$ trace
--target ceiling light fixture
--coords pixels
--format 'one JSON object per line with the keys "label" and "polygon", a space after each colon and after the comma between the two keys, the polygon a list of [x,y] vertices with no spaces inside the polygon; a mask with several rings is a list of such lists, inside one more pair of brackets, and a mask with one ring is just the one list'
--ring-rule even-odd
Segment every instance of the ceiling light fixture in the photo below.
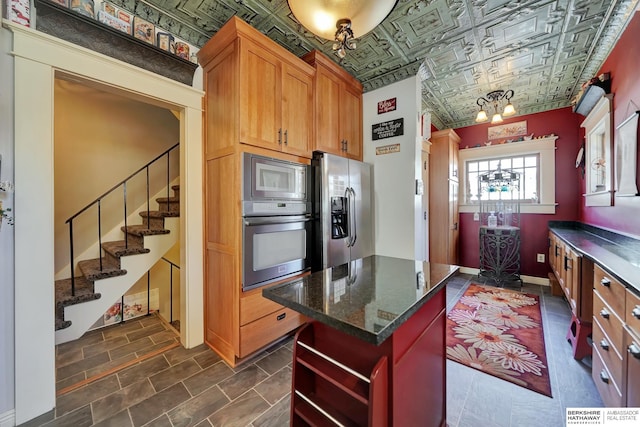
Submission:
{"label": "ceiling light fixture", "polygon": [[[479,97],[476,102],[480,109],[476,117],[475,121],[479,123],[488,120],[487,113],[485,109],[485,105],[493,105],[494,111],[491,121],[492,124],[502,123],[503,119],[502,116],[507,117],[515,114],[516,110],[510,100],[514,96],[514,91],[510,89],[506,91],[502,90],[497,90],[490,92],[484,97]],[[505,99],[507,103],[505,106],[501,115],[499,112],[499,102]]]}
{"label": "ceiling light fixture", "polygon": [[297,20],[308,30],[318,36],[328,40],[334,40],[333,49],[340,58],[345,58],[347,50],[354,50],[356,46],[356,36],[361,37],[368,33],[381,23],[388,15],[396,4],[397,0],[376,1],[375,6],[372,6],[370,1],[364,0],[288,0],[289,7]]}

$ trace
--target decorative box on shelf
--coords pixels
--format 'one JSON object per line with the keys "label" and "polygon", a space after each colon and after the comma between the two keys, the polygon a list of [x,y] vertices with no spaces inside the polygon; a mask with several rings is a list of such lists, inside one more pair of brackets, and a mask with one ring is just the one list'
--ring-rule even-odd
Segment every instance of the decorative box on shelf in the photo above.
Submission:
{"label": "decorative box on shelf", "polygon": [[582,92],[578,94],[576,103],[573,108],[573,111],[584,116],[588,116],[588,115],[602,96],[606,94],[610,93],[611,82],[609,73],[603,73],[598,77],[591,80],[589,85],[584,88]]}

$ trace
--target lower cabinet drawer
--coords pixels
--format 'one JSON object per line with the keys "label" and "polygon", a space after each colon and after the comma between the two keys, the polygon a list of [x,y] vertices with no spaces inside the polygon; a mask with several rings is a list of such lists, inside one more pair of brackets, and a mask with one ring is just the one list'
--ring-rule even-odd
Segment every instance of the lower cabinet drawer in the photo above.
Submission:
{"label": "lower cabinet drawer", "polygon": [[625,320],[627,325],[636,335],[640,336],[640,297],[636,294],[627,289],[626,301]]}
{"label": "lower cabinet drawer", "polygon": [[265,316],[240,328],[240,358],[245,357],[283,336],[305,322],[306,317],[297,312],[283,307],[283,308]]}
{"label": "lower cabinet drawer", "polygon": [[600,326],[597,319],[593,324],[593,346],[598,347],[597,349],[606,367],[617,385],[622,386],[623,382],[623,362],[622,355],[612,345],[609,338],[605,335]]}
{"label": "lower cabinet drawer", "polygon": [[262,288],[249,292],[240,299],[240,325],[245,325],[282,308],[284,308],[281,305],[262,296]]}
{"label": "lower cabinet drawer", "polygon": [[618,386],[613,379],[610,373],[605,365],[601,356],[600,356],[598,347],[594,346],[593,353],[592,378],[606,407],[620,407],[624,406],[622,400],[622,395]]}
{"label": "lower cabinet drawer", "polygon": [[615,347],[619,354],[622,354],[623,350],[623,323],[619,316],[623,313],[615,311],[604,302],[604,300],[599,293],[594,291],[593,308],[593,317],[599,324],[604,332],[609,338],[613,347]]}

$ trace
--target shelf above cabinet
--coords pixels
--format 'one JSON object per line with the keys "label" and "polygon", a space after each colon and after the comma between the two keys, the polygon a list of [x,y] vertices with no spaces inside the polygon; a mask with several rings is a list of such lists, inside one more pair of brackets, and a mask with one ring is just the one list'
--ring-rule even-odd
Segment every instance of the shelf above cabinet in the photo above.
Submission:
{"label": "shelf above cabinet", "polygon": [[82,15],[74,11],[47,0],[36,0],[36,29],[40,31],[94,51],[188,85],[192,84],[193,76],[198,64],[193,63],[120,31],[112,28],[98,21]]}

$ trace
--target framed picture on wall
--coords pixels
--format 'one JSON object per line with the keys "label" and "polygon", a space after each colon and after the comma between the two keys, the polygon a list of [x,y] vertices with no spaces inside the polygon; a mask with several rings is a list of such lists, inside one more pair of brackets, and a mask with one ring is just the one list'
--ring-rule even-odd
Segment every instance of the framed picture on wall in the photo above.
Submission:
{"label": "framed picture on wall", "polygon": [[171,34],[162,32],[158,32],[156,36],[157,40],[157,47],[164,50],[168,52],[172,52],[173,48],[174,38]]}
{"label": "framed picture on wall", "polygon": [[93,0],[70,0],[70,9],[75,11],[81,14],[89,17],[94,18],[94,4]]}
{"label": "framed picture on wall", "polygon": [[137,38],[153,45],[155,44],[155,25],[137,16],[134,17],[133,35]]}

